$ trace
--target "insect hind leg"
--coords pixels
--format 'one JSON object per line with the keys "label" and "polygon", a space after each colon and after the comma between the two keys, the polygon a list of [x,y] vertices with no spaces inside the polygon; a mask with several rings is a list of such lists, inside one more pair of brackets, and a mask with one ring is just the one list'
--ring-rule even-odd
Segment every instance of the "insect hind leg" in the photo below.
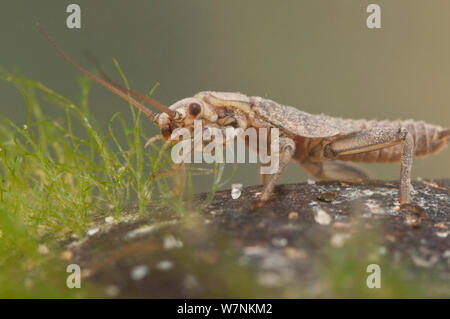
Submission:
{"label": "insect hind leg", "polygon": [[410,180],[413,156],[414,154],[414,140],[412,135],[405,127],[395,128],[388,128],[380,127],[352,133],[338,138],[324,147],[324,156],[329,159],[335,159],[339,156],[356,154],[373,151],[399,144],[402,144],[402,150],[400,162],[400,171],[399,200],[400,204],[405,204],[410,202],[412,188]]}

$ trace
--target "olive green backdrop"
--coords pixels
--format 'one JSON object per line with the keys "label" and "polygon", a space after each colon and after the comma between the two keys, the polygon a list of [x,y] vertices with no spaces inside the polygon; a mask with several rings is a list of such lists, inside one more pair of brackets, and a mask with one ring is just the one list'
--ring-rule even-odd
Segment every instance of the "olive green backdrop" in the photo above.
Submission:
{"label": "olive green backdrop", "polygon": [[[156,81],[161,83],[154,96],[166,105],[202,90],[239,91],[246,94],[268,97],[283,104],[292,105],[312,113],[324,113],[344,117],[388,119],[413,118],[448,127],[450,111],[450,2],[445,0],[349,1],[286,1],[237,0],[209,1],[202,0],[158,1],[44,1],[2,0],[0,4],[0,65],[8,68],[19,67],[26,76],[39,81],[76,101],[80,92],[76,80],[79,74],[56,54],[33,26],[38,20],[62,47],[79,63],[92,69],[84,54],[85,49],[94,52],[114,78],[120,79],[112,62],[113,56],[119,61],[133,88],[146,92]],[[97,118],[106,126],[113,113],[120,111],[129,119],[130,115],[127,103],[95,84],[89,101]],[[26,121],[26,106],[22,96],[10,85],[0,83],[0,112],[20,124]],[[450,149],[436,156],[415,160],[413,173],[417,177],[450,177]],[[71,30],[66,27],[66,7],[70,2],[81,5],[82,30]],[[371,30],[366,27],[366,6],[373,1],[381,6],[382,29]],[[247,184],[256,184],[257,165],[242,165],[232,181]],[[394,180],[398,175],[398,165],[369,165],[373,176]],[[299,165],[291,164],[282,182],[298,182],[306,178]],[[209,189],[211,177],[196,179],[197,190]],[[157,131],[150,123],[145,123],[149,130]]]}

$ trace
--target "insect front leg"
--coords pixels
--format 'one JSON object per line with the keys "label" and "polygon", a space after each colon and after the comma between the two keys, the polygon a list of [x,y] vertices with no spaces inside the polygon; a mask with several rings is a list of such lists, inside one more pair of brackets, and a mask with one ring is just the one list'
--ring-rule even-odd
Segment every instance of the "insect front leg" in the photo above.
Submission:
{"label": "insect front leg", "polygon": [[257,206],[262,206],[266,201],[270,199],[274,188],[278,180],[290,161],[295,152],[295,142],[290,138],[282,135],[279,139],[279,164],[277,172],[273,174],[268,174],[263,178],[264,186],[260,198],[257,203]]}
{"label": "insect front leg", "polygon": [[374,129],[365,130],[340,137],[327,144],[324,149],[324,157],[330,159],[335,159],[340,156],[351,155],[360,153],[373,151],[384,148],[393,146],[398,144],[402,144],[402,149],[400,169],[399,202],[402,204],[409,203],[411,199],[411,192],[412,188],[410,179],[414,149],[414,140],[412,136],[406,128],[372,128]]}

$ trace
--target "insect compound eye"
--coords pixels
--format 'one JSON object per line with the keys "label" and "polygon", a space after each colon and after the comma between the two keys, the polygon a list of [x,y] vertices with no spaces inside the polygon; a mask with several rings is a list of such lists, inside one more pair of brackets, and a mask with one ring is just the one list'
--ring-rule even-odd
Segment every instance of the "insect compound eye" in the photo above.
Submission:
{"label": "insect compound eye", "polygon": [[201,113],[202,109],[201,105],[195,102],[188,105],[188,114],[191,118],[195,118]]}

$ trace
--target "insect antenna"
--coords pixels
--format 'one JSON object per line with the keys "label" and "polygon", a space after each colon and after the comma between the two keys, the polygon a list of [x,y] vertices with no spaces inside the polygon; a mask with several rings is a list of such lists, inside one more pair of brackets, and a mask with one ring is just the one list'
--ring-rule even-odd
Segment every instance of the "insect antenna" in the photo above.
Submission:
{"label": "insect antenna", "polygon": [[[129,94],[142,101],[154,106],[159,104],[158,108],[167,114],[167,111],[162,110],[159,106],[166,107],[161,105],[160,103],[132,89],[127,88],[110,78],[104,71],[100,63],[91,52],[87,51],[86,54],[87,58],[93,63],[96,68],[102,79],[124,92]],[[176,117],[175,112],[169,109],[171,114]]]}
{"label": "insect antenna", "polygon": [[[156,116],[153,112],[143,105],[131,97],[126,93],[132,94],[127,88],[125,92],[120,88],[118,88],[114,85],[98,77],[86,70],[80,66],[74,61],[58,46],[41,26],[37,22],[36,26],[43,35],[52,46],[56,49],[59,54],[77,70],[111,91],[130,103],[145,114],[151,120],[156,123]],[[172,118],[175,116],[175,112],[167,107],[152,99],[146,97],[139,93],[140,97],[146,98],[142,100],[144,100],[168,115]]]}

